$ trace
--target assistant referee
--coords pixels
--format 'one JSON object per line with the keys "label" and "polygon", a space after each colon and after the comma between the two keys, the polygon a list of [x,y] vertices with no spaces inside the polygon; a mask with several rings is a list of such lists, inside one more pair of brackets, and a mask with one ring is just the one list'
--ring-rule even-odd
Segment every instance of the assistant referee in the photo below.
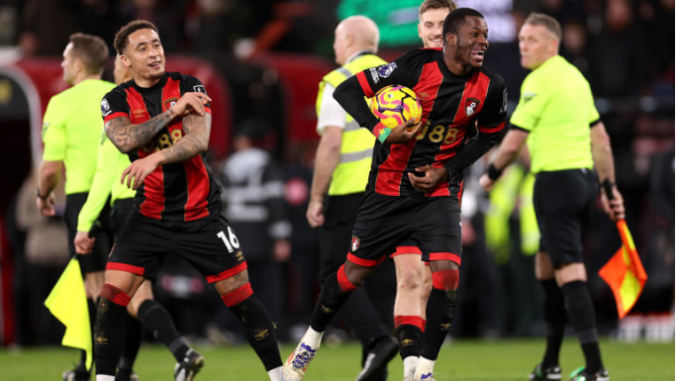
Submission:
{"label": "assistant referee", "polygon": [[[623,200],[615,186],[615,173],[609,138],[595,106],[589,84],[580,71],[557,54],[561,38],[561,27],[553,17],[532,12],[520,30],[519,39],[522,67],[532,70],[522,85],[520,102],[510,120],[512,127],[503,140],[496,158],[480,181],[482,187],[488,192],[504,169],[515,160],[526,140],[532,161],[531,171],[537,175],[534,190],[534,204],[541,235],[540,249],[536,259],[536,276],[542,283],[545,293],[545,311],[547,346],[542,362],[537,365],[530,376],[530,380],[560,380],[562,376],[558,358],[567,317],[579,340],[587,365],[576,370],[570,376],[572,381],[609,381],[609,376],[603,365],[598,342],[593,303],[586,285],[586,271],[583,261],[581,237],[595,204],[598,191],[597,182],[609,182],[612,186],[614,199],[609,201],[601,191],[602,204],[612,220],[624,218]],[[593,169],[594,164],[597,171],[597,181]]]}
{"label": "assistant referee", "polygon": [[[66,171],[65,191],[67,198],[64,218],[68,229],[68,240],[70,255],[74,256],[76,252],[73,242],[76,234],[78,215],[87,198],[93,180],[97,162],[97,149],[102,125],[100,114],[100,99],[115,86],[111,82],[100,80],[108,57],[108,48],[104,41],[98,37],[81,33],[70,35],[70,41],[64,50],[62,64],[64,81],[72,87],[52,97],[49,102],[44,116],[42,133],[44,145],[43,159],[36,196],[37,209],[45,216],[55,216],[53,191],[58,186],[63,166]],[[93,252],[88,255],[77,255],[84,277],[84,282],[90,310],[90,322],[93,323],[96,313],[96,306],[94,302],[98,297],[104,280],[108,240],[104,234],[99,234]],[[65,372],[62,378],[66,381],[90,380],[90,374],[84,366],[86,352],[82,351],[81,358],[75,369]]]}

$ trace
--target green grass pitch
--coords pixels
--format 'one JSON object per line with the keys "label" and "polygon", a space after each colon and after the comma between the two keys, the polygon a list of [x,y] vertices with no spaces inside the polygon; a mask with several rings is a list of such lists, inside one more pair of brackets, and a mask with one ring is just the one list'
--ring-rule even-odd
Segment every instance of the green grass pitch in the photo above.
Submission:
{"label": "green grass pitch", "polygon": [[[533,366],[539,361],[544,345],[543,340],[501,340],[497,341],[457,341],[443,347],[435,369],[435,378],[439,381],[525,381]],[[603,341],[601,345],[605,365],[610,371],[612,381],[635,381],[644,380],[661,381],[675,380],[675,343],[659,344],[638,343],[630,344],[608,341]],[[0,379],[10,381],[57,381],[61,379],[61,374],[77,357],[77,350],[65,348],[39,348],[18,350],[0,350],[0,363],[3,367]],[[268,380],[266,373],[252,350],[246,345],[238,347],[200,347],[196,348],[206,357],[206,365],[196,378],[197,381],[248,380]],[[360,347],[356,344],[344,344],[336,347],[324,345],[310,367],[306,379],[310,381],[353,381],[359,370]],[[141,349],[136,367],[141,381],[172,381],[174,359],[164,347],[156,345],[144,345]],[[565,376],[584,363],[576,340],[567,339],[561,353],[561,365]],[[397,356],[390,364],[389,381],[402,381],[402,364]],[[292,350],[292,346],[284,346],[280,353],[285,359]]]}

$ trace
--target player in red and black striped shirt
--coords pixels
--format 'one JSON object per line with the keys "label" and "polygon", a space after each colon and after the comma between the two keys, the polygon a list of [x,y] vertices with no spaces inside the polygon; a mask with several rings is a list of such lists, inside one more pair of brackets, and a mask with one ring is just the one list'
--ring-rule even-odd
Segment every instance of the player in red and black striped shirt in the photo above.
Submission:
{"label": "player in red and black striped shirt", "polygon": [[[227,306],[239,317],[249,341],[274,381],[282,381],[281,361],[272,323],[265,309],[253,295],[248,279],[247,266],[237,238],[226,220],[222,217],[220,190],[204,160],[210,134],[211,120],[209,104],[211,100],[201,82],[196,78],[178,73],[166,73],[164,52],[155,25],[146,21],[132,21],[116,34],[115,45],[123,63],[133,69],[134,79],[115,88],[103,98],[101,105],[107,135],[119,150],[129,154],[132,163],[124,172],[121,180],[137,190],[134,206],[109,257],[95,332],[95,354],[97,381],[113,381],[121,349],[121,326],[127,305],[144,278],[155,279],[162,258],[170,252],[185,259],[203,274],[209,283],[213,283]],[[188,350],[175,368],[175,380],[192,380],[205,360],[196,352]]]}
{"label": "player in red and black striped shirt", "polygon": [[[344,265],[324,283],[322,293],[313,315],[311,327],[285,364],[284,373],[287,380],[301,380],[310,360],[316,353],[322,334],[330,320],[348,297],[364,280],[387,254],[391,253],[399,243],[406,239],[413,239],[422,250],[422,260],[430,260],[433,288],[427,307],[427,320],[420,360],[414,375],[415,380],[432,380],[433,366],[452,321],[461,255],[460,202],[463,170],[485,154],[499,139],[506,117],[506,91],[503,79],[491,70],[482,67],[484,56],[489,46],[487,39],[488,27],[481,13],[469,8],[459,8],[446,17],[443,29],[445,47],[411,51],[387,65],[366,70],[343,82],[336,90],[334,96],[344,108],[360,125],[372,130],[378,140],[375,144],[369,183],[354,228],[351,250]],[[380,88],[395,84],[409,86],[416,92],[424,110],[420,126],[409,123],[391,130],[382,125],[373,115],[364,101],[364,97],[372,97]]]}

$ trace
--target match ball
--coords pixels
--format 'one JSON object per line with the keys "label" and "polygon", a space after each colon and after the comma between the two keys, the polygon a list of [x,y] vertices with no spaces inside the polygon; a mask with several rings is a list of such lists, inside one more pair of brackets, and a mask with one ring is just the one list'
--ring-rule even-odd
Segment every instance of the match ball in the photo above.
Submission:
{"label": "match ball", "polygon": [[403,124],[409,120],[414,120],[415,124],[420,121],[422,114],[422,109],[420,104],[414,91],[405,86],[399,85],[390,85],[379,90],[372,99],[370,104],[370,108],[372,112],[381,122],[385,126],[391,129]]}

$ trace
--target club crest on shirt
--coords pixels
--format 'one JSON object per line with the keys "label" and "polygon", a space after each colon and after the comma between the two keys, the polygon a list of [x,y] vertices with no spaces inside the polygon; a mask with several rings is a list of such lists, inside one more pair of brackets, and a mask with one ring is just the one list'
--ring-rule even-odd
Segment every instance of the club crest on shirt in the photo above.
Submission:
{"label": "club crest on shirt", "polygon": [[179,98],[174,97],[172,98],[170,98],[164,101],[165,107],[166,110],[175,105],[178,99]]}
{"label": "club crest on shirt", "polygon": [[205,87],[202,85],[197,85],[193,86],[193,92],[199,92],[204,94],[207,95],[207,93]]}
{"label": "club crest on shirt", "polygon": [[358,237],[354,236],[352,236],[351,248],[351,252],[356,252],[358,249],[360,245],[360,240]]}
{"label": "club crest on shirt", "polygon": [[382,65],[377,68],[378,75],[383,78],[386,78],[390,76],[397,67],[396,63],[394,62],[390,62],[392,63]]}
{"label": "club crest on shirt", "polygon": [[476,99],[472,98],[467,98],[465,106],[465,112],[468,118],[472,115],[477,111],[480,104],[480,101]]}

